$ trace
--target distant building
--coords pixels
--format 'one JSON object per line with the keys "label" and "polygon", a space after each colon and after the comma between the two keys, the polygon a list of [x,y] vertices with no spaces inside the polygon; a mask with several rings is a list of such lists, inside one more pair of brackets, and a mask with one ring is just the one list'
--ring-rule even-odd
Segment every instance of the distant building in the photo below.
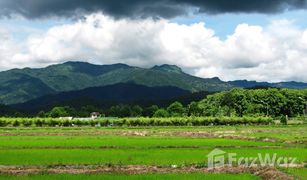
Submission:
{"label": "distant building", "polygon": [[101,117],[101,114],[98,112],[92,112],[90,115],[91,118],[94,119]]}

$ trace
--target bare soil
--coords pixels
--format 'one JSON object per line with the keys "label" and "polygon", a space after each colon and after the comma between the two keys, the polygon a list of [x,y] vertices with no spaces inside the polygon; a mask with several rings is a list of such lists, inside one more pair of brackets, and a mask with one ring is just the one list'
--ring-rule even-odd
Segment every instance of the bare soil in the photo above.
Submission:
{"label": "bare soil", "polygon": [[114,166],[96,166],[92,165],[74,166],[64,166],[52,166],[48,167],[36,166],[0,166],[0,174],[21,175],[37,174],[40,173],[61,174],[65,173],[72,174],[78,174],[101,173],[117,173],[134,174],[157,173],[191,173],[195,172],[210,173],[229,173],[233,174],[246,173],[250,173],[255,175],[263,179],[268,180],[274,180],[278,179],[285,180],[292,180],[295,178],[272,167],[231,167],[209,168],[200,168],[195,166],[179,167],[174,166],[170,167],[149,166],[141,165]]}

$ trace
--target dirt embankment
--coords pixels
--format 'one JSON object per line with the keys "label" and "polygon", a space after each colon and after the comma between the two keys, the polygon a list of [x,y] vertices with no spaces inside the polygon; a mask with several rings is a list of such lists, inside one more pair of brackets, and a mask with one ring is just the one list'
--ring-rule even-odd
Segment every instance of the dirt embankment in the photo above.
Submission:
{"label": "dirt embankment", "polygon": [[293,177],[280,171],[275,168],[271,167],[233,167],[209,168],[200,168],[195,166],[179,167],[166,167],[152,166],[138,165],[116,166],[103,166],[85,165],[83,166],[51,166],[47,167],[37,166],[0,166],[0,174],[7,174],[20,176],[23,175],[36,174],[41,173],[60,174],[64,173],[75,174],[103,173],[115,173],[134,174],[157,173],[191,173],[195,172],[204,173],[230,173],[234,174],[245,173],[250,173],[255,175],[263,179],[268,180],[282,179],[283,180],[293,180]]}

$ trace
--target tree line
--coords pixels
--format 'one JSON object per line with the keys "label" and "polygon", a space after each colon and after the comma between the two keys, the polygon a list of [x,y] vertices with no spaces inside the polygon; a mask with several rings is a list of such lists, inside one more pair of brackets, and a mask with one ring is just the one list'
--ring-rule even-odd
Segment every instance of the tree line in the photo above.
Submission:
{"label": "tree line", "polygon": [[236,116],[240,117],[247,116],[266,116],[275,117],[284,116],[295,117],[305,115],[307,108],[307,90],[295,90],[271,88],[267,89],[244,89],[236,88],[231,90],[217,93],[210,95],[198,102],[191,102],[185,106],[181,103],[177,101],[172,103],[166,107],[161,107],[154,105],[147,107],[142,107],[138,105],[127,105],[121,104],[113,106],[108,109],[102,110],[93,106],[85,106],[78,110],[67,106],[65,107],[54,107],[50,112],[41,112],[37,115],[40,117],[63,117],[67,116],[80,117],[88,117],[91,112],[100,112],[103,116],[110,117],[170,117],[199,116],[211,116],[215,117],[222,116]]}
{"label": "tree line", "polygon": [[[41,117],[49,117],[53,118],[62,117],[89,117],[91,112],[99,112],[102,116],[109,117],[187,117],[192,116],[196,117],[205,116],[219,117],[224,116],[232,117],[255,116],[262,116],[279,117],[283,116],[294,117],[301,116],[307,113],[307,90],[295,90],[271,88],[267,89],[246,89],[237,88],[230,90],[221,92],[206,96],[203,100],[196,102],[194,101],[184,105],[180,102],[176,101],[165,107],[160,107],[157,105],[153,105],[146,107],[142,107],[139,105],[118,104],[104,109],[99,108],[92,105],[83,106],[80,108],[75,108],[67,106],[57,106],[48,111],[40,111],[34,116]],[[4,106],[0,106],[0,112],[2,116],[15,117],[19,117],[26,116],[9,108]]]}
{"label": "tree line", "polygon": [[231,89],[233,90],[217,93],[209,96],[198,103],[202,117],[203,116],[267,116],[275,117],[282,116],[286,116],[293,117],[300,116],[306,114],[307,90],[300,90],[278,89],[274,88],[264,89],[236,89]]}
{"label": "tree line", "polygon": [[53,118],[62,117],[89,117],[91,112],[99,112],[102,116],[109,117],[121,117],[119,118],[126,117],[179,117],[186,116],[186,108],[180,102],[176,101],[165,108],[154,105],[149,106],[144,108],[138,105],[130,105],[122,104],[116,105],[104,110],[95,107],[90,105],[79,108],[81,109],[77,109],[67,106],[60,107],[62,106],[52,108],[49,112],[40,111],[37,115],[39,117],[49,117]]}

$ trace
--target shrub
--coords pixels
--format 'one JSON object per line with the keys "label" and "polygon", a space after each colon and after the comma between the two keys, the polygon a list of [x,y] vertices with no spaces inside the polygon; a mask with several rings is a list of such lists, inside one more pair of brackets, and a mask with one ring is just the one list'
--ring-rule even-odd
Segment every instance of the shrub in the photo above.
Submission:
{"label": "shrub", "polygon": [[[243,125],[252,124],[264,124],[262,125],[271,124],[274,120],[270,117],[170,117],[166,118],[160,117],[150,118],[138,117],[136,118],[130,118],[108,119],[101,119],[86,121],[76,119],[74,120],[66,120],[50,118],[27,118],[15,119],[4,118],[0,119],[0,127],[3,127],[11,125],[14,127],[20,126],[21,124],[26,127],[30,126],[33,124],[38,127],[48,126],[51,127],[60,126],[67,127],[75,125],[80,126],[95,126],[99,124],[99,126],[188,126],[198,126],[221,125],[232,125],[245,124]],[[281,122],[285,124],[286,117],[281,117]]]}
{"label": "shrub", "polygon": [[50,119],[48,120],[47,120],[46,124],[51,127],[55,127],[55,126],[59,125],[58,121],[54,119]]}
{"label": "shrub", "polygon": [[34,122],[35,126],[40,127],[42,127],[44,125],[44,121],[39,119],[38,119],[34,120]]}
{"label": "shrub", "polygon": [[27,119],[22,121],[23,126],[27,127],[31,126],[33,122],[31,121],[33,120],[29,120]]}
{"label": "shrub", "polygon": [[160,109],[158,110],[154,113],[153,117],[169,117],[170,116],[168,112],[169,111],[167,111],[164,109]]}
{"label": "shrub", "polygon": [[72,123],[68,120],[64,120],[61,124],[61,126],[66,127],[72,126]]}
{"label": "shrub", "polygon": [[14,120],[12,124],[13,127],[17,127],[20,126],[21,122],[20,124],[20,121],[16,120]]}
{"label": "shrub", "polygon": [[4,120],[0,120],[0,127],[4,127],[8,125],[9,124],[8,121]]}

